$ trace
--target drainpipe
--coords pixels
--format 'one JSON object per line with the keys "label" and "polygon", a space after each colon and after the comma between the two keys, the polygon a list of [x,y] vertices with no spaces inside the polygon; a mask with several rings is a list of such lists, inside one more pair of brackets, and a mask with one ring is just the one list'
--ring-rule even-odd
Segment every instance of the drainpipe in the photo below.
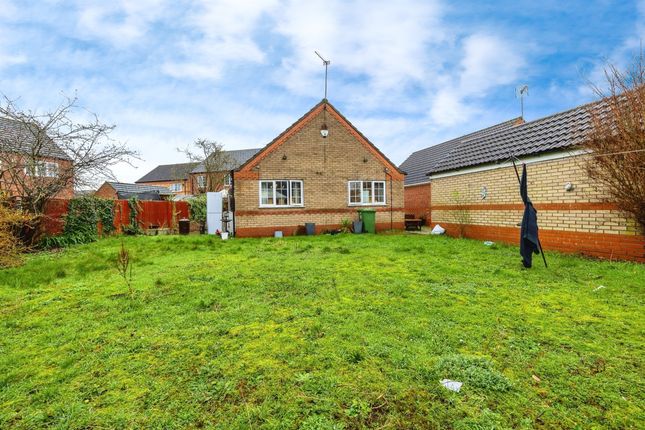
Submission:
{"label": "drainpipe", "polygon": [[390,213],[391,223],[390,230],[393,230],[393,190],[392,185],[393,181],[392,176],[390,173],[389,169],[387,167],[383,169],[385,173],[390,179]]}
{"label": "drainpipe", "polygon": [[235,236],[236,229],[235,214],[235,199],[234,192],[235,188],[234,177],[234,170],[231,170],[229,174],[231,179],[231,183],[230,187],[228,191],[228,195],[229,203],[228,208],[232,215],[232,226],[233,236]]}

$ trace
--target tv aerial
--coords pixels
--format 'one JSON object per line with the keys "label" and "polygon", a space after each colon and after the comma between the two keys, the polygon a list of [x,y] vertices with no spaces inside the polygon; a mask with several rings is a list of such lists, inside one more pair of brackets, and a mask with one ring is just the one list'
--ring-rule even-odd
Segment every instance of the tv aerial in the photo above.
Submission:
{"label": "tv aerial", "polygon": [[327,82],[328,70],[328,66],[330,63],[330,61],[323,58],[321,54],[317,51],[314,51],[317,56],[323,61],[323,64],[325,68],[325,72],[324,91],[324,98],[327,99]]}
{"label": "tv aerial", "polygon": [[524,84],[516,88],[516,98],[518,97],[520,98],[521,108],[521,117],[524,118],[524,97],[529,95],[529,88],[527,84]]}

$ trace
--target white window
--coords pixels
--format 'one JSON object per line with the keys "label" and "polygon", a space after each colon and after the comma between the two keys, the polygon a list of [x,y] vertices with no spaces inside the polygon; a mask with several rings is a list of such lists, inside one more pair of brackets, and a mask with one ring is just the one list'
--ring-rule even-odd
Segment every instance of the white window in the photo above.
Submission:
{"label": "white window", "polygon": [[182,190],[182,184],[180,183],[174,183],[169,186],[170,191],[175,192],[181,192]]}
{"label": "white window", "polygon": [[229,174],[227,174],[224,179],[224,185],[229,186],[232,184],[231,175]]}
{"label": "white window", "polygon": [[30,176],[47,177],[57,177],[59,172],[58,170],[59,168],[58,163],[54,162],[47,162],[39,161],[34,164],[24,167],[25,174]]}
{"label": "white window", "polygon": [[58,170],[59,168],[58,163],[52,162],[47,162],[46,165],[46,176],[51,177],[57,177],[59,173]]}
{"label": "white window", "polygon": [[198,188],[205,188],[206,184],[206,177],[203,175],[199,175],[201,176],[197,176],[197,184]]}
{"label": "white window", "polygon": [[348,186],[348,191],[349,205],[383,205],[386,203],[385,194],[385,181],[349,181]]}
{"label": "white window", "polygon": [[302,206],[304,201],[303,196],[303,181],[297,180],[273,180],[269,181],[260,181],[260,207],[279,207]]}

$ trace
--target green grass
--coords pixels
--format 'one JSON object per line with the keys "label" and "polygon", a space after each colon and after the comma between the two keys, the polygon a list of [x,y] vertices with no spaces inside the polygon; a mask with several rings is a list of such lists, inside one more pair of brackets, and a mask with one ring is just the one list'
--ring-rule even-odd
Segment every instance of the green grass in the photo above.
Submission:
{"label": "green grass", "polygon": [[[535,269],[524,270],[516,247],[485,247],[482,242],[416,235],[336,236],[219,241],[205,236],[125,238],[125,244],[134,256],[133,297],[114,266],[120,238],[31,257],[22,268],[0,271],[0,428],[290,428],[315,429],[392,428],[489,429],[504,428],[638,428],[644,420],[643,356],[645,265],[603,262],[550,253],[548,270],[536,259]],[[438,383],[443,377],[465,382],[459,394],[447,390]]]}

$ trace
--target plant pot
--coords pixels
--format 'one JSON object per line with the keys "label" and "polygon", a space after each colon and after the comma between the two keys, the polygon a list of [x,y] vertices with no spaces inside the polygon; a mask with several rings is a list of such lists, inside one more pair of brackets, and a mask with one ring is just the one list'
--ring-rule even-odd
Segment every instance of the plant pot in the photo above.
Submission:
{"label": "plant pot", "polygon": [[224,240],[228,240],[229,236],[229,233],[227,232],[222,232],[221,235],[221,239]]}
{"label": "plant pot", "polygon": [[353,224],[353,232],[356,234],[358,234],[362,233],[363,225],[362,221],[354,221]]}

